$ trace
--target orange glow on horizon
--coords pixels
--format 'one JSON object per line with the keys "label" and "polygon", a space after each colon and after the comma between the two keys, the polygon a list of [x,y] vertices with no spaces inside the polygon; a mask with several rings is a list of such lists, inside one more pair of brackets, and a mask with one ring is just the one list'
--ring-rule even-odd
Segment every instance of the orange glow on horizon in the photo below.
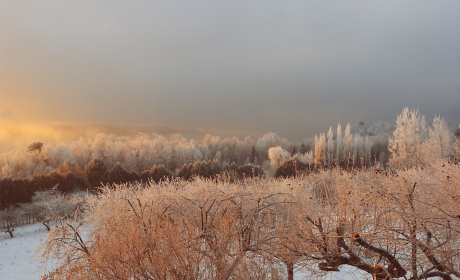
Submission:
{"label": "orange glow on horizon", "polygon": [[2,121],[0,128],[0,153],[6,152],[16,148],[26,146],[33,142],[39,142],[55,144],[61,142],[65,141],[72,140],[55,130],[55,129],[52,125],[42,124],[22,123],[10,122],[6,122]]}
{"label": "orange glow on horizon", "polygon": [[67,144],[82,137],[88,139],[90,139],[101,133],[108,134],[113,134],[117,136],[122,136],[133,137],[139,133],[157,133],[167,137],[172,134],[179,133],[185,137],[191,139],[200,139],[207,133],[217,136],[226,137],[236,136],[241,138],[247,136],[244,131],[222,130],[199,128],[173,127],[148,124],[121,124],[99,123],[86,124],[80,123],[35,123],[0,121],[0,154],[19,148],[24,148],[34,142],[41,142],[45,144],[56,144],[63,143]]}

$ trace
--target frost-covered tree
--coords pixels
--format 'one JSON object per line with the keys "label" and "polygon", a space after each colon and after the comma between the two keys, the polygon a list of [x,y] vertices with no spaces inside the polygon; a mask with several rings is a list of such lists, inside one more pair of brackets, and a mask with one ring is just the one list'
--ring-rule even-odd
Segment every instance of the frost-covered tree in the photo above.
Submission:
{"label": "frost-covered tree", "polygon": [[[184,191],[181,195],[177,195],[176,183],[165,184],[160,194],[159,188],[138,185],[130,189],[121,187],[113,190],[107,189],[89,202],[86,220],[66,220],[51,233],[42,249],[45,259],[53,258],[58,267],[42,279],[191,279],[199,280],[238,279],[285,279],[283,270],[280,270],[280,262],[269,256],[268,241],[276,242],[270,233],[274,231],[268,226],[273,216],[277,206],[282,207],[288,199],[287,195],[279,193],[281,189],[270,186],[270,192],[266,191],[266,186],[255,191],[246,189],[242,186],[231,187],[220,183],[214,187],[210,187],[208,182],[197,180],[185,188],[179,185]],[[90,233],[83,236],[80,226],[82,221],[88,222]],[[268,252],[260,254],[264,249]]]}
{"label": "frost-covered tree", "polygon": [[222,161],[222,153],[219,151],[217,151],[215,155],[214,160],[217,160],[218,163],[221,163]]}
{"label": "frost-covered tree", "polygon": [[38,173],[44,173],[44,170],[49,163],[49,159],[42,153],[44,144],[40,142],[34,142],[28,146],[27,151],[30,155],[30,160],[31,164],[28,166],[30,166],[29,171],[31,174]]}
{"label": "frost-covered tree", "polygon": [[77,192],[67,195],[59,192],[56,186],[55,188],[36,192],[32,199],[32,203],[30,204],[28,208],[33,211],[34,218],[39,222],[40,222],[49,230],[51,230],[51,222],[55,222],[65,216],[75,211],[82,206],[85,201],[86,193],[84,192]]}
{"label": "frost-covered tree", "polygon": [[330,127],[328,132],[326,141],[327,143],[327,161],[326,165],[329,166],[333,165],[332,164],[332,160],[334,156],[333,150],[334,148],[334,141],[332,127]]}
{"label": "frost-covered tree", "polygon": [[455,130],[454,134],[456,137],[460,139],[460,124],[456,130]]}
{"label": "frost-covered tree", "polygon": [[21,213],[19,209],[15,209],[15,207],[11,206],[10,207],[0,210],[0,232],[7,233],[12,239],[14,236],[14,232],[16,227],[20,225]]}
{"label": "frost-covered tree", "polygon": [[410,109],[407,107],[402,110],[401,115],[398,115],[396,122],[396,128],[393,133],[393,137],[390,137],[388,147],[391,154],[389,161],[389,165],[392,167],[405,168],[413,166],[421,163],[422,156],[423,154],[422,145],[427,136],[427,124],[424,116],[420,114],[418,109]]}
{"label": "frost-covered tree", "polygon": [[338,164],[340,164],[342,160],[343,156],[342,153],[343,146],[342,137],[342,131],[341,124],[338,124],[337,129],[337,139],[336,144],[337,142],[336,155],[336,160]]}
{"label": "frost-covered tree", "polygon": [[364,145],[364,155],[365,163],[367,166],[371,166],[372,164],[372,153],[373,141],[371,137],[368,135],[365,136]]}
{"label": "frost-covered tree", "polygon": [[351,155],[353,143],[353,135],[351,132],[351,128],[349,123],[348,123],[345,129],[344,145],[343,154],[344,159],[348,166]]}
{"label": "frost-covered tree", "polygon": [[260,156],[259,160],[264,160],[268,159],[268,155],[267,152],[269,148],[273,147],[280,146],[285,149],[287,148],[287,144],[288,144],[287,140],[276,135],[276,133],[267,133],[257,140],[255,144],[256,151],[259,156]]}
{"label": "frost-covered tree", "polygon": [[69,147],[71,148],[76,159],[76,162],[79,167],[79,168],[83,170],[89,163],[92,159],[91,144],[89,140],[82,137],[80,137],[80,139],[71,143],[70,143]]}
{"label": "frost-covered tree", "polygon": [[309,151],[305,153],[305,164],[306,162],[309,166],[310,168],[314,163],[314,153],[313,151]]}
{"label": "frost-covered tree", "polygon": [[138,175],[137,173],[133,171],[129,171],[123,167],[121,163],[117,163],[113,169],[107,174],[107,183],[111,184],[114,183],[118,184],[125,183],[136,180],[138,179]]}
{"label": "frost-covered tree", "polygon": [[93,159],[88,165],[85,170],[88,182],[90,189],[95,189],[101,186],[101,183],[105,183],[107,179],[108,173],[108,169],[105,163],[102,159]]}
{"label": "frost-covered tree", "polygon": [[196,162],[197,161],[202,161],[203,159],[203,155],[200,150],[196,149],[194,152],[193,156],[193,160]]}
{"label": "frost-covered tree", "polygon": [[443,159],[451,157],[453,153],[453,148],[454,138],[452,133],[449,129],[447,124],[445,120],[439,116],[435,116],[433,120],[432,125],[429,129],[429,137],[425,143],[423,147],[424,155],[426,159]]}
{"label": "frost-covered tree", "polygon": [[320,168],[323,167],[325,159],[326,143],[326,138],[324,134],[325,133],[321,133],[319,137],[316,134],[315,137],[315,166],[316,168]]}
{"label": "frost-covered tree", "polygon": [[27,151],[31,153],[41,154],[42,150],[44,144],[40,142],[35,142],[31,144],[28,147]]}
{"label": "frost-covered tree", "polygon": [[281,146],[276,146],[278,147],[273,147],[269,148],[268,152],[268,156],[270,160],[272,171],[275,171],[284,161],[289,160],[289,159],[291,155],[288,151],[284,150]]}
{"label": "frost-covered tree", "polygon": [[458,161],[460,161],[460,124],[459,126],[455,132],[455,136],[453,148],[454,158]]}
{"label": "frost-covered tree", "polygon": [[[306,177],[278,180],[245,180],[239,183],[199,179],[191,182],[170,181],[158,184],[140,184],[127,188],[122,185],[115,188],[105,187],[85,205],[86,214],[74,220],[65,220],[50,232],[42,248],[44,261],[52,261],[55,269],[42,279],[146,279],[179,279],[211,280],[234,279],[295,279],[296,267],[303,266],[304,278],[315,279],[331,276],[330,272],[348,270],[351,278],[362,277],[375,280],[404,279],[457,279],[460,275],[460,225],[458,217],[460,210],[460,165],[442,159],[430,169],[411,168],[384,175],[371,169],[358,170],[351,176],[339,169],[321,170]],[[80,227],[82,222],[87,225],[84,230]],[[294,167],[294,158],[288,168]]]}
{"label": "frost-covered tree", "polygon": [[362,156],[362,146],[363,148],[362,141],[362,136],[358,134],[354,134],[356,135],[353,135],[352,152],[352,157],[351,159],[353,166],[358,166],[359,162],[360,164],[360,159]]}

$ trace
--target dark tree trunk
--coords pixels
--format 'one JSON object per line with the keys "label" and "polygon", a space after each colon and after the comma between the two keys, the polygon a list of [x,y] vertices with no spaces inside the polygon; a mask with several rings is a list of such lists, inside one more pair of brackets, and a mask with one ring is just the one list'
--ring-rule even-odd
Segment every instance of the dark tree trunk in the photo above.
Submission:
{"label": "dark tree trunk", "polygon": [[50,231],[51,230],[50,225],[49,227],[50,221],[46,220],[41,223],[48,229],[46,230]]}
{"label": "dark tree trunk", "polygon": [[294,280],[294,264],[291,262],[287,262],[286,265],[288,276],[287,280]]}
{"label": "dark tree trunk", "polygon": [[9,226],[8,226],[6,230],[5,229],[5,233],[7,233],[11,236],[9,237],[12,238],[14,237],[14,228],[13,228]]}

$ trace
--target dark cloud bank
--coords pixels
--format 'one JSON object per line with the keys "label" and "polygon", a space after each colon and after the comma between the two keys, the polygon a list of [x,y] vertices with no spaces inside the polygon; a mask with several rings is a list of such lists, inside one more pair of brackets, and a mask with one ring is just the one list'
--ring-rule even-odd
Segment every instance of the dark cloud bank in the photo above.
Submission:
{"label": "dark cloud bank", "polygon": [[332,2],[274,1],[192,1],[157,2],[141,1],[86,1],[66,2],[48,0],[44,1],[3,1],[0,5],[0,116],[2,120],[73,123],[123,123],[116,130],[131,129],[149,132],[154,127],[161,133],[173,126],[174,130],[227,135],[231,134],[259,136],[270,131],[293,140],[302,140],[338,124],[392,120],[406,106],[418,108],[427,116],[438,114],[451,119],[460,119],[460,35],[460,1],[398,1],[370,2],[360,1]]}

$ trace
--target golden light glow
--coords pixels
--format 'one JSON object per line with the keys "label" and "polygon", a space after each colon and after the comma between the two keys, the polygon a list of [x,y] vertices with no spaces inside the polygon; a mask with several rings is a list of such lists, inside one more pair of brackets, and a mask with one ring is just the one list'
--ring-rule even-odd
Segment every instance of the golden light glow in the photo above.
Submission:
{"label": "golden light glow", "polygon": [[129,124],[107,123],[94,123],[90,124],[78,123],[41,123],[11,122],[0,120],[0,153],[4,153],[17,148],[25,148],[33,142],[41,142],[47,144],[69,143],[82,137],[90,139],[101,133],[108,134],[113,134],[120,136],[134,137],[137,133],[157,133],[169,137],[170,134],[179,133],[187,138],[200,139],[206,134],[217,135],[223,137],[232,137],[230,136],[244,137],[248,135],[245,131],[208,129],[200,128],[172,127],[147,124]]}
{"label": "golden light glow", "polygon": [[3,122],[0,126],[0,153],[24,146],[26,146],[33,142],[37,142],[50,143],[54,144],[59,142],[71,140],[71,139],[56,130],[52,125],[44,124],[31,124],[10,122],[10,123]]}

